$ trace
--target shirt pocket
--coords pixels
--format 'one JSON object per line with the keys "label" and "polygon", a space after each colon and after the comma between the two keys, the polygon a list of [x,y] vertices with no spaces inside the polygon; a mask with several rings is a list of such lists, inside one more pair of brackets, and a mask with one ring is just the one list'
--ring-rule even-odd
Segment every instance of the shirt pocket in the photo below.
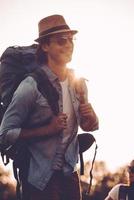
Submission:
{"label": "shirt pocket", "polygon": [[53,115],[53,113],[51,107],[48,102],[47,99],[42,96],[40,97],[42,98],[38,99],[37,104],[39,111],[39,113],[42,117],[42,114],[45,118],[45,115],[47,119],[48,117]]}
{"label": "shirt pocket", "polygon": [[32,112],[31,113],[29,121],[30,126],[34,124],[42,124],[42,122],[45,123],[43,122],[48,121],[48,119],[51,119],[53,115],[53,113],[49,104],[48,103],[47,99],[45,98],[41,95],[40,94],[40,98],[38,98]]}

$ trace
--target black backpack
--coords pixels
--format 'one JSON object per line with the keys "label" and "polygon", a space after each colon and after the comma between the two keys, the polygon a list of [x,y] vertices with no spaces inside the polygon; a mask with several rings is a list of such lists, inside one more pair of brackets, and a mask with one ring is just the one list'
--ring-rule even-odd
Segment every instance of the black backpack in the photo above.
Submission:
{"label": "black backpack", "polygon": [[[0,59],[0,97],[2,109],[4,108],[6,109],[9,104],[10,103],[14,92],[18,86],[20,82],[24,79],[24,76],[28,73],[32,72],[36,69],[38,64],[37,63],[35,57],[35,53],[38,45],[34,44],[30,46],[25,46],[21,47],[19,46],[15,46],[9,47],[5,50]],[[0,116],[1,119],[3,117],[1,116]]]}

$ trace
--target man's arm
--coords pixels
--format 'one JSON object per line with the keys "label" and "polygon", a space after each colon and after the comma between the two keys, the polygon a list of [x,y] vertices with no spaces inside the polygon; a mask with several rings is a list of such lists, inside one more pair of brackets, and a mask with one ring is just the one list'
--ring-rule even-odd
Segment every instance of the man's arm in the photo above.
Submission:
{"label": "man's arm", "polygon": [[29,115],[29,111],[30,111],[34,108],[36,100],[38,93],[36,83],[31,77],[27,79],[18,87],[18,88],[14,94],[12,101],[7,109],[6,113],[4,115],[0,128],[0,141],[5,145],[3,146],[7,146],[15,144],[18,139],[28,139],[51,135],[59,133],[62,129],[66,128],[66,118],[65,114],[61,113],[60,115],[56,116],[53,117],[49,125],[45,125],[41,127],[37,128],[28,128],[26,129],[22,127],[23,121],[24,123],[27,119]]}
{"label": "man's arm", "polygon": [[79,106],[80,122],[80,127],[85,131],[93,131],[98,129],[99,127],[99,123],[98,118],[95,113],[91,105],[88,101],[88,91],[87,86],[85,82],[85,79],[82,78],[75,80],[75,88],[77,95],[78,93],[80,105]]}
{"label": "man's arm", "polygon": [[24,140],[29,140],[35,138],[50,136],[55,135],[59,133],[61,133],[61,131],[67,128],[67,120],[66,122],[67,117],[66,114],[62,113],[61,113],[57,116],[53,117],[53,118],[50,123],[50,124],[40,127],[36,128],[25,129],[21,129],[20,136],[19,134],[19,139]]}
{"label": "man's arm", "polygon": [[98,129],[99,127],[99,123],[98,118],[95,113],[90,103],[81,103],[79,109],[81,121],[80,119],[80,127],[85,131],[93,131]]}

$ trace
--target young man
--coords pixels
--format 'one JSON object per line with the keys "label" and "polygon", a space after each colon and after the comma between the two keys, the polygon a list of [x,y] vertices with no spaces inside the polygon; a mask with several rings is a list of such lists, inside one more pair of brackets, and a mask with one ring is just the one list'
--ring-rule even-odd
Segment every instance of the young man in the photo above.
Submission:
{"label": "young man", "polygon": [[81,198],[79,180],[76,170],[76,164],[78,161],[79,146],[77,137],[78,125],[85,131],[93,131],[98,129],[98,119],[91,105],[87,99],[87,90],[85,82],[83,79],[79,82],[75,80],[73,71],[67,68],[67,63],[71,61],[73,50],[73,39],[77,31],[70,29],[62,15],[53,15],[42,19],[39,23],[39,36],[35,41],[39,43],[39,46],[37,52],[37,60],[40,64],[43,71],[47,76],[53,87],[56,92],[52,93],[52,98],[54,98],[56,93],[58,94],[58,114],[53,113],[53,112],[47,98],[42,95],[38,89],[37,83],[33,77],[29,76],[23,80],[15,92],[12,101],[5,114],[2,123],[0,133],[2,139],[6,146],[13,145],[19,141],[25,141],[31,154],[30,159],[30,164],[28,172],[28,177],[24,177],[22,183],[23,199],[28,200],[80,200]]}
{"label": "young man", "polygon": [[128,173],[128,185],[124,184],[118,184],[113,187],[109,193],[105,200],[133,200],[134,198],[134,161],[133,159],[127,169]]}

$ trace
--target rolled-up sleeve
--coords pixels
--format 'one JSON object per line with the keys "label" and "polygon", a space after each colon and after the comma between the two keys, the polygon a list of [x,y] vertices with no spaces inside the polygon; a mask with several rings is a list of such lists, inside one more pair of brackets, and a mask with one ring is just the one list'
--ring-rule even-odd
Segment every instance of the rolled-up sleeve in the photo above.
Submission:
{"label": "rolled-up sleeve", "polygon": [[33,107],[36,100],[37,89],[37,85],[35,81],[32,77],[28,77],[23,81],[21,83],[15,92],[13,96],[12,100],[7,109],[4,115],[0,128],[0,143],[2,142],[6,146],[12,145],[15,143],[19,136],[22,127],[28,118],[29,114],[31,111]]}
{"label": "rolled-up sleeve", "polygon": [[15,128],[17,129],[12,129],[8,131],[7,132],[6,134],[7,142],[5,142],[11,145],[13,145],[16,141],[18,138],[21,131],[21,128]]}

